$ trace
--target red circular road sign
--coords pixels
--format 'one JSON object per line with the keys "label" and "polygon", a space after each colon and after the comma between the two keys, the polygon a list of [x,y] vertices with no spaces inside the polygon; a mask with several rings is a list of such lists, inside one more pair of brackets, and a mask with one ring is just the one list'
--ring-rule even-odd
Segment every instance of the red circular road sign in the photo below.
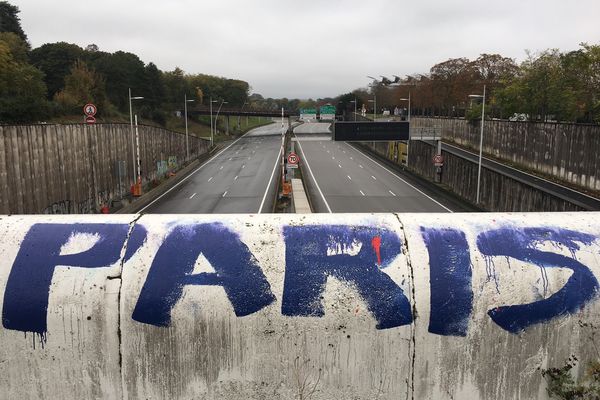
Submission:
{"label": "red circular road sign", "polygon": [[89,103],[85,105],[83,109],[84,110],[84,114],[90,117],[94,117],[95,116],[97,112],[97,107],[93,104]]}
{"label": "red circular road sign", "polygon": [[85,121],[86,123],[92,125],[90,124],[94,124],[96,121],[95,117],[91,116],[86,116]]}
{"label": "red circular road sign", "polygon": [[289,154],[287,158],[288,164],[290,164],[294,165],[298,164],[299,160],[299,158],[297,154],[292,152],[292,153]]}
{"label": "red circular road sign", "polygon": [[442,166],[444,161],[444,157],[442,155],[438,154],[439,155],[434,155],[432,159],[433,163],[437,166]]}

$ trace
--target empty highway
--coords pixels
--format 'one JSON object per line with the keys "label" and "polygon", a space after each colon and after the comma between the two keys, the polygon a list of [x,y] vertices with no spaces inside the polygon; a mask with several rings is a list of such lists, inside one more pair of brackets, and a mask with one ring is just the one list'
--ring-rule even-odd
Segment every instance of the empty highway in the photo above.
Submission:
{"label": "empty highway", "polygon": [[275,170],[280,158],[282,128],[280,121],[269,125],[254,129],[233,143],[197,169],[181,182],[145,208],[140,212],[165,214],[180,213],[252,213],[271,212],[273,206],[274,192],[273,180],[277,178]]}
{"label": "empty highway", "polygon": [[316,212],[451,212],[451,210],[406,181],[398,174],[371,157],[359,151],[347,143],[331,141],[328,123],[306,123],[297,127],[294,131],[304,168],[304,176],[307,182],[312,202]]}

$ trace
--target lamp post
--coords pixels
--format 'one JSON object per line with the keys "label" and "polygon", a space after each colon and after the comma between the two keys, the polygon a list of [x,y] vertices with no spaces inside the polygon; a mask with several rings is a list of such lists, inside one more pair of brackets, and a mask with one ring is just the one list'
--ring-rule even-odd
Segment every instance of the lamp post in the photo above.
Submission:
{"label": "lamp post", "polygon": [[249,102],[245,101],[242,106],[241,110],[240,111],[240,115],[238,117],[238,130],[241,131],[241,113],[242,113],[245,106]]}
{"label": "lamp post", "polygon": [[213,125],[212,108],[212,104],[217,102],[217,100],[212,100],[212,96],[210,99],[210,115],[211,139],[210,144],[211,142],[211,147],[213,147],[214,143],[213,129]]}
{"label": "lamp post", "polygon": [[410,122],[411,112],[411,94],[409,90],[409,93],[408,98],[401,98],[398,100],[403,101],[408,101],[408,122]]}
{"label": "lamp post", "polygon": [[374,94],[374,99],[372,100],[368,100],[368,102],[374,103],[373,118],[374,123],[376,119],[376,97]]}
{"label": "lamp post", "polygon": [[354,103],[354,121],[356,121],[357,107],[357,100],[356,98],[352,101],[350,101],[350,103]]}
{"label": "lamp post", "polygon": [[469,98],[482,98],[482,114],[480,134],[480,139],[478,169],[477,187],[476,200],[476,204],[480,204],[480,182],[481,178],[482,156],[483,134],[484,130],[485,110],[486,86],[484,84],[483,91],[483,95],[469,95]]}
{"label": "lamp post", "polygon": [[188,102],[192,102],[196,101],[192,99],[187,100],[187,94],[184,94],[184,112],[185,124],[186,144],[186,157],[189,161],[189,138],[188,125],[187,108],[187,104]]}
{"label": "lamp post", "polygon": [[132,147],[132,167],[133,184],[136,185],[136,172],[135,174],[136,166],[136,162],[134,132],[134,128],[132,108],[132,100],[140,100],[145,98],[141,96],[131,97],[131,88],[129,88],[129,92],[128,99],[129,97],[130,119],[130,127]]}
{"label": "lamp post", "polygon": [[[377,108],[376,105],[376,91],[375,89],[377,85],[372,83],[372,84],[368,85],[373,88],[373,94],[374,98],[373,100],[369,100],[369,102],[373,102],[374,104],[373,120],[375,123],[376,117]],[[377,82],[377,79],[371,76],[367,76],[367,78],[369,78],[373,80],[373,82]]]}
{"label": "lamp post", "polygon": [[[217,129],[217,124],[218,118],[221,108],[223,104],[229,104],[223,100],[221,100],[221,103],[218,109],[217,113],[215,117],[214,128],[215,133]],[[215,100],[214,103],[219,102]],[[214,139],[211,139],[211,143],[212,141]]]}

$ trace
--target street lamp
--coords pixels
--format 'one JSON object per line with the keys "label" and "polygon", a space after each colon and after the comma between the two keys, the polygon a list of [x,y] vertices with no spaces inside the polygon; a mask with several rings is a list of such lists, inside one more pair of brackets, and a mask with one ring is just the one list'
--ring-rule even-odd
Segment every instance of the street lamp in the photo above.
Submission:
{"label": "street lamp", "polygon": [[219,102],[216,100],[212,100],[212,96],[210,99],[210,121],[211,135],[211,139],[210,144],[211,142],[211,148],[214,144],[213,129],[213,125],[212,108],[212,104]]}
{"label": "street lamp", "polygon": [[373,118],[374,123],[376,120],[376,95],[374,95],[374,99],[372,100],[368,100],[368,102],[374,103]]}
{"label": "street lamp", "polygon": [[192,102],[196,101],[192,99],[187,100],[187,94],[184,94],[184,111],[185,123],[186,143],[186,156],[189,161],[189,142],[188,125],[187,108],[187,104],[188,102]]}
{"label": "street lamp", "polygon": [[398,100],[403,101],[408,101],[408,122],[410,122],[411,112],[411,93],[409,90],[409,93],[408,98],[401,98]]}
{"label": "street lamp", "polygon": [[[217,129],[217,122],[220,111],[223,104],[228,104],[228,102],[226,102],[223,100],[221,100],[221,103],[218,109],[217,113],[215,117],[214,124],[214,129],[212,130],[216,131]],[[211,100],[211,121],[212,119],[212,105],[213,101],[215,103],[219,102],[216,100]],[[212,134],[211,132],[211,146],[214,140]]]}
{"label": "street lamp", "polygon": [[133,174],[133,184],[136,185],[136,160],[135,149],[134,128],[133,120],[132,105],[132,100],[140,100],[145,98],[141,96],[131,97],[131,88],[129,88],[129,95],[130,121],[130,127],[132,146],[132,162],[133,170],[132,168]]}
{"label": "street lamp", "polygon": [[485,107],[486,89],[486,85],[484,85],[483,90],[483,95],[469,95],[469,98],[482,98],[482,114],[480,134],[480,140],[479,159],[478,170],[477,187],[476,200],[476,204],[479,204],[480,200],[480,183],[481,177],[482,155],[483,135],[484,129]]}
{"label": "street lamp", "polygon": [[370,84],[370,85],[368,86],[373,88],[373,92],[374,100],[368,100],[369,102],[373,102],[374,104],[373,120],[375,123],[376,117],[376,113],[377,109],[376,104],[376,91],[375,89],[377,85],[377,83],[376,85],[377,79],[371,76],[368,76],[366,77],[372,79],[375,83]]}
{"label": "street lamp", "polygon": [[238,115],[238,130],[241,131],[241,113],[242,113],[245,106],[249,102],[245,101],[242,106],[241,110],[240,111],[240,115]]}
{"label": "street lamp", "polygon": [[356,121],[357,105],[357,99],[355,98],[354,100],[350,101],[350,103],[354,103],[354,121]]}

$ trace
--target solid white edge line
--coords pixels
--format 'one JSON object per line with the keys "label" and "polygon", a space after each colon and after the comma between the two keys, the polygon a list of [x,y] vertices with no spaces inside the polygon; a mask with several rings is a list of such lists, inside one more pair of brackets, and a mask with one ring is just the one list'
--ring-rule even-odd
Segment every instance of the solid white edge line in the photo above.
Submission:
{"label": "solid white edge line", "polygon": [[257,214],[261,214],[266,198],[272,182],[278,163],[279,165],[281,154],[282,156],[282,149],[281,147],[278,153],[278,154],[269,182],[267,186],[263,197]]}
{"label": "solid white edge line", "polygon": [[301,142],[297,137],[297,142],[304,158],[304,162],[305,162],[311,176],[327,208],[329,213],[333,213],[321,190],[316,179],[315,178],[305,154],[302,148]]}
{"label": "solid white edge line", "polygon": [[195,170],[185,177],[171,188],[137,212],[141,214],[145,210],[177,187],[182,183],[188,179],[197,172],[207,165],[216,158],[235,144],[245,136],[253,130],[250,131],[243,135],[228,146],[220,151],[212,157],[207,161],[201,165]]}
{"label": "solid white edge line", "polygon": [[409,183],[379,163],[367,155],[363,153],[359,150],[353,147],[346,143],[346,144],[383,169],[395,177],[403,182],[407,185],[431,200],[432,201],[437,204],[444,209],[451,213],[453,213],[454,212],[436,200],[426,194],[419,189]]}

